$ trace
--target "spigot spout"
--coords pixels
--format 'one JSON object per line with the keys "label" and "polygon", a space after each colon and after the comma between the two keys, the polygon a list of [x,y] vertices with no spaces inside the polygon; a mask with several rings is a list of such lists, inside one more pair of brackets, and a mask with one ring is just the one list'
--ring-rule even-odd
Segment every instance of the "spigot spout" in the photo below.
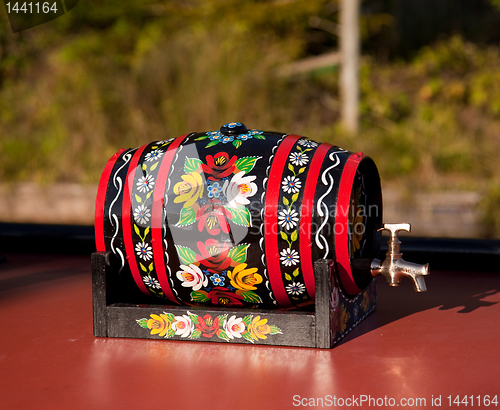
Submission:
{"label": "spigot spout", "polygon": [[429,264],[421,265],[406,261],[402,259],[402,254],[400,251],[400,246],[401,242],[398,237],[398,232],[404,230],[409,232],[411,228],[409,224],[385,224],[381,230],[390,230],[391,236],[388,242],[388,249],[384,262],[374,258],[371,264],[371,270],[372,276],[383,275],[387,280],[390,286],[399,286],[402,277],[407,276],[411,278],[416,292],[425,292],[427,289],[424,277],[429,274]]}

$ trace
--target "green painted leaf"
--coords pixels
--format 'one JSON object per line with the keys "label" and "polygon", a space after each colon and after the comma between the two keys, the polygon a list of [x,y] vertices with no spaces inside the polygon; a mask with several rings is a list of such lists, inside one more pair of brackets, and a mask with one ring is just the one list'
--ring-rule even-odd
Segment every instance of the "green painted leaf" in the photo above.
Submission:
{"label": "green painted leaf", "polygon": [[147,273],[148,273],[148,272],[146,268],[143,264],[139,262],[139,263],[141,270]]}
{"label": "green painted leaf", "polygon": [[254,167],[257,160],[261,158],[262,157],[249,156],[248,157],[244,157],[239,159],[236,161],[235,165],[238,171],[243,171],[246,173],[245,174],[251,171]]}
{"label": "green painted leaf", "polygon": [[293,242],[297,240],[298,236],[297,230],[296,230],[292,232],[291,235],[291,241]]}
{"label": "green painted leaf", "polygon": [[175,336],[175,330],[171,329],[170,328],[165,336],[167,338],[169,338]]}
{"label": "green painted leaf", "polygon": [[228,257],[232,259],[234,261],[240,264],[246,262],[247,256],[247,250],[249,245],[247,244],[243,244],[232,248],[228,253]]}
{"label": "green painted leaf", "polygon": [[251,303],[261,303],[262,301],[259,295],[252,291],[247,291],[240,294],[243,298],[244,301]]}
{"label": "green painted leaf", "polygon": [[193,224],[196,220],[196,213],[193,208],[184,208],[184,206],[181,210],[180,215],[179,222],[178,220],[177,226],[187,226]]}
{"label": "green painted leaf", "polygon": [[253,138],[264,140],[266,139],[264,135],[260,134],[256,134],[252,136],[254,137]]}
{"label": "green painted leaf", "polygon": [[298,174],[299,174],[303,173],[306,169],[306,167],[302,167],[304,168],[300,168],[298,172]]}
{"label": "green painted leaf", "polygon": [[271,335],[276,334],[282,334],[281,328],[280,330],[277,326],[273,325],[271,325],[270,328],[271,328],[270,333]]}
{"label": "green painted leaf", "polygon": [[249,315],[245,316],[242,320],[244,324],[248,327],[250,324],[253,316],[252,315]]}
{"label": "green painted leaf", "polygon": [[151,197],[154,192],[153,190],[151,191],[146,195],[146,199],[149,199]]}
{"label": "green painted leaf", "polygon": [[296,268],[292,273],[293,276],[296,277],[299,275],[299,268]]}
{"label": "green painted leaf", "polygon": [[286,206],[290,205],[289,204],[289,200],[285,197],[283,197],[283,204]]}
{"label": "green painted leaf", "polygon": [[208,295],[207,297],[207,292],[203,291],[192,291],[190,295],[191,295],[191,300],[197,302],[205,302],[209,300]]}
{"label": "green painted leaf", "polygon": [[170,322],[174,322],[175,318],[174,314],[170,313],[168,313],[164,312],[164,313],[167,317],[167,318]]}
{"label": "green painted leaf", "polygon": [[141,318],[143,319],[136,320],[139,325],[143,328],[149,328],[147,327],[147,323],[148,319],[144,318]]}
{"label": "green painted leaf", "polygon": [[138,203],[142,203],[142,198],[136,194],[135,193],[135,198]]}
{"label": "green painted leaf", "polygon": [[201,330],[197,329],[194,329],[190,337],[192,339],[198,339],[201,335],[202,334]]}
{"label": "green painted leaf", "polygon": [[236,224],[238,225],[247,226],[251,226],[251,216],[249,210],[244,206],[239,206],[237,207],[227,207],[226,209],[230,211],[232,217],[231,221]]}
{"label": "green painted leaf", "polygon": [[154,267],[154,262],[153,262],[149,265],[148,269],[150,273],[153,269]]}
{"label": "green painted leaf", "polygon": [[295,193],[292,197],[292,202],[294,202],[298,199],[299,193],[298,191],[297,193]]}
{"label": "green painted leaf", "polygon": [[218,140],[215,140],[211,141],[207,144],[205,148],[208,148],[216,145],[220,142]]}
{"label": "green painted leaf", "polygon": [[288,169],[292,172],[294,172],[294,168],[292,164],[290,162],[288,165]]}
{"label": "green painted leaf", "polygon": [[145,238],[148,234],[150,230],[150,229],[149,225],[148,228],[147,226],[144,232],[144,236]]}
{"label": "green painted leaf", "polygon": [[202,165],[202,161],[200,159],[196,158],[186,158],[185,160],[184,167],[184,171],[187,173],[193,172],[197,170]]}
{"label": "green painted leaf", "polygon": [[237,148],[238,148],[242,145],[242,141],[240,140],[233,140],[232,144]]}
{"label": "green painted leaf", "polygon": [[203,135],[201,136],[196,138],[195,141],[200,141],[208,138],[208,135]]}
{"label": "green painted leaf", "polygon": [[135,223],[134,226],[134,230],[137,235],[141,237],[139,228],[138,227]]}
{"label": "green painted leaf", "polygon": [[226,314],[222,315],[220,315],[217,317],[219,320],[219,326],[221,326],[227,318],[228,315]]}
{"label": "green painted leaf", "polygon": [[159,163],[160,162],[157,162],[150,167],[150,172],[155,170],[157,167]]}
{"label": "green painted leaf", "polygon": [[288,236],[285,232],[281,231],[280,234],[283,240],[287,241],[288,240]]}
{"label": "green painted leaf", "polygon": [[287,273],[285,273],[285,277],[287,281],[291,281],[292,279],[292,277]]}
{"label": "green painted leaf", "polygon": [[193,314],[189,312],[187,312],[193,323],[198,324],[199,324],[198,315]]}
{"label": "green painted leaf", "polygon": [[250,332],[244,332],[246,333],[242,333],[243,338],[253,343],[254,341],[254,340]]}
{"label": "green painted leaf", "polygon": [[218,337],[224,340],[229,341],[229,338],[226,333],[224,329],[223,331],[222,328],[217,334]]}
{"label": "green painted leaf", "polygon": [[151,149],[154,150],[158,148],[158,146],[152,146]]}
{"label": "green painted leaf", "polygon": [[145,170],[147,169],[147,165],[146,164],[142,164],[142,170],[146,171]]}
{"label": "green painted leaf", "polygon": [[195,262],[196,262],[196,253],[191,249],[190,248],[178,245],[175,245],[177,252],[177,253],[182,264],[187,265],[189,265]]}

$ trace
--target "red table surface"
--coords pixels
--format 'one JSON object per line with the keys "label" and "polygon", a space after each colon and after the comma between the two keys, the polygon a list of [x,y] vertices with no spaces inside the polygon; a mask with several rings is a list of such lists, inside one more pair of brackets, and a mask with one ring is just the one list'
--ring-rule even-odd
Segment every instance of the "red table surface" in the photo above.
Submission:
{"label": "red table surface", "polygon": [[4,263],[0,264],[0,408],[5,409],[239,409],[296,408],[303,404],[330,407],[334,404],[360,408],[379,407],[383,400],[394,399],[395,406],[414,403],[414,408],[437,407],[436,398],[441,397],[442,408],[466,407],[448,402],[448,396],[467,396],[470,408],[472,395],[474,408],[484,408],[485,397],[500,396],[500,274],[493,273],[432,271],[427,279],[428,293],[415,294],[408,280],[399,288],[389,288],[383,278],[379,283],[378,309],[335,348],[330,350],[302,348],[152,340],[95,338],[92,333],[92,316],[90,256],[69,256],[8,254]]}

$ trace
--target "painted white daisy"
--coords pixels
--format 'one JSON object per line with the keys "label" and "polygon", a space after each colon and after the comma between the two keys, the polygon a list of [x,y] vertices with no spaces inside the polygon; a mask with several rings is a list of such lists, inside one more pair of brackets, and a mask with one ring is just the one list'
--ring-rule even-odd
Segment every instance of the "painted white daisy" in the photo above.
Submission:
{"label": "painted white daisy", "polygon": [[299,145],[301,145],[307,148],[313,148],[318,146],[319,144],[313,141],[307,140],[308,139],[303,139],[299,141]]}
{"label": "painted white daisy", "polygon": [[140,242],[136,244],[135,249],[136,252],[139,257],[147,261],[148,260],[152,258],[152,248],[148,243],[144,242]]}
{"label": "painted white daisy", "polygon": [[299,282],[294,282],[294,283],[287,285],[286,289],[287,293],[294,295],[298,295],[302,294],[305,290],[305,285]]}
{"label": "painted white daisy", "polygon": [[289,248],[287,248],[280,252],[281,257],[280,258],[281,261],[284,266],[290,266],[295,265],[299,263],[299,255],[297,251]]}
{"label": "painted white daisy", "polygon": [[147,286],[154,289],[161,289],[161,287],[157,279],[154,278],[148,275],[148,276],[143,277],[143,280],[146,286]]}
{"label": "painted white daisy", "polygon": [[146,176],[140,177],[137,183],[136,183],[138,191],[141,192],[146,192],[150,191],[153,187],[155,183],[154,181],[154,177],[152,175],[148,175]]}
{"label": "painted white daisy", "polygon": [[298,213],[293,209],[284,209],[278,213],[278,223],[282,226],[289,230],[293,228],[297,225],[299,219],[298,217]]}
{"label": "painted white daisy", "polygon": [[151,217],[151,213],[149,209],[143,204],[137,207],[134,211],[134,217],[135,221],[139,224],[146,224],[149,220]]}
{"label": "painted white daisy", "polygon": [[282,189],[287,193],[298,193],[301,187],[301,183],[300,179],[294,176],[287,176],[282,182]]}
{"label": "painted white daisy", "polygon": [[156,149],[146,154],[145,159],[145,160],[150,162],[153,161],[158,160],[163,154],[163,150],[159,149]]}
{"label": "painted white daisy", "polygon": [[301,166],[306,165],[309,161],[307,154],[299,152],[294,152],[290,154],[289,159],[292,164],[297,166]]}

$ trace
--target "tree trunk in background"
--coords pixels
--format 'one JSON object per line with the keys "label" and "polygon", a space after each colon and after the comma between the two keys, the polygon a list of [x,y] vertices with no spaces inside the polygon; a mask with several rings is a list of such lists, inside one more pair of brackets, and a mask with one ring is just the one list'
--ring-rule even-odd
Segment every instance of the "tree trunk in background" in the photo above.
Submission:
{"label": "tree trunk in background", "polygon": [[340,14],[340,35],[340,50],[342,57],[340,80],[341,114],[344,127],[350,132],[357,133],[359,126],[359,59],[360,49],[359,20],[360,0],[342,0]]}

